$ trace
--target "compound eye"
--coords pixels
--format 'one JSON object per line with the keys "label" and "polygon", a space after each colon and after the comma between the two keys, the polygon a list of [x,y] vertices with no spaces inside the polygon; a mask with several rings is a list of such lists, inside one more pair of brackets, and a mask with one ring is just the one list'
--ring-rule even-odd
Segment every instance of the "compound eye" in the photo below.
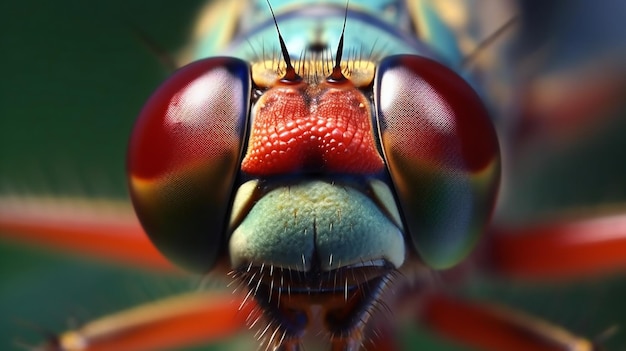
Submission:
{"label": "compound eye", "polygon": [[233,184],[239,165],[250,99],[250,72],[248,63],[234,58],[209,58],[195,62],[180,69],[159,87],[146,103],[137,120],[130,141],[127,163],[131,197],[140,222],[154,244],[163,254],[174,262],[188,269],[204,273],[213,267],[224,246],[224,237]]}
{"label": "compound eye", "polygon": [[379,66],[375,80],[375,100],[383,150],[409,234],[416,250],[424,262],[435,269],[445,269],[457,264],[471,251],[488,222],[495,203],[500,177],[500,160],[497,136],[488,114],[479,97],[463,79],[450,69],[432,60],[423,57],[410,55],[398,55],[383,59]]}

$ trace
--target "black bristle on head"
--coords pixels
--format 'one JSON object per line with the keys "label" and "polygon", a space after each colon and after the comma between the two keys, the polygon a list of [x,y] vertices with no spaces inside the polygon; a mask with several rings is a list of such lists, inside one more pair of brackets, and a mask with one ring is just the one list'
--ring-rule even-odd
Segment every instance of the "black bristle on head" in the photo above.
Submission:
{"label": "black bristle on head", "polygon": [[334,66],[331,74],[328,78],[329,81],[341,81],[346,79],[341,70],[341,63],[343,51],[345,28],[347,20],[347,16],[349,3],[349,0],[346,3],[344,18],[343,26],[338,46],[336,56],[335,66]]}
{"label": "black bristle on head", "polygon": [[292,64],[289,54],[282,36],[279,29],[276,18],[270,3],[269,0],[266,0],[272,15],[278,35],[282,55],[286,65],[286,70],[285,74],[281,80],[286,81],[292,82],[301,80],[301,77],[297,74],[295,69]]}

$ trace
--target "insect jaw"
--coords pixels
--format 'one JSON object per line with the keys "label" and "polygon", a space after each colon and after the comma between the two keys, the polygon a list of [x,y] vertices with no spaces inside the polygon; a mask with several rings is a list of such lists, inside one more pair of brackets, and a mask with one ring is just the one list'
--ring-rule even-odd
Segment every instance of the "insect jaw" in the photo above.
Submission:
{"label": "insect jaw", "polygon": [[[378,260],[341,268],[327,272],[322,272],[317,268],[311,271],[305,272],[275,267],[271,265],[244,265],[231,272],[232,278],[249,291],[246,300],[253,297],[260,307],[261,316],[250,316],[252,328],[262,316],[266,324],[261,326],[257,335],[270,349],[293,344],[298,346],[306,333],[315,331],[328,334],[333,346],[342,345],[341,349],[351,350],[350,345],[360,346],[369,326],[369,320],[383,310],[378,306],[384,303],[382,298],[396,273],[394,266],[383,260]],[[276,333],[282,337],[276,338]]]}
{"label": "insect jaw", "polygon": [[389,190],[381,181],[332,177],[332,179],[318,178],[306,178],[286,183],[283,178],[270,182],[250,181],[242,185],[234,200],[230,226],[232,233],[229,240],[229,252],[232,268],[259,262],[297,271],[308,272],[317,267],[324,272],[369,261],[385,260],[398,269],[404,262],[406,253],[404,236],[399,221],[399,212]]}

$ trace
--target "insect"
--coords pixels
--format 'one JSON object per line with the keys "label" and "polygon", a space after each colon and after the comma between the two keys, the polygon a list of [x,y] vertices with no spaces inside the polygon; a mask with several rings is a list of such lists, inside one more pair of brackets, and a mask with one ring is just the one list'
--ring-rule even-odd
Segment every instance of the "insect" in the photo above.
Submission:
{"label": "insect", "polygon": [[107,293],[107,295],[108,295],[108,294]]}

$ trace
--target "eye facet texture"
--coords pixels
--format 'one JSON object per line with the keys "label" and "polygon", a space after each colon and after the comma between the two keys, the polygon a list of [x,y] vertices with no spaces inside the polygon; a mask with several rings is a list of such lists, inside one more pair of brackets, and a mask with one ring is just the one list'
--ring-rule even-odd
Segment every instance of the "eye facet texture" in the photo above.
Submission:
{"label": "eye facet texture", "polygon": [[229,209],[233,183],[238,170],[249,107],[251,86],[249,67],[246,62],[233,58],[208,58],[193,63],[180,69],[158,88],[145,105],[138,118],[131,137],[128,155],[129,186],[136,212],[145,230],[157,248],[177,264],[194,271],[205,272],[212,268],[225,242],[224,233]]}
{"label": "eye facet texture", "polygon": [[500,175],[500,161],[497,137],[487,112],[479,97],[465,81],[454,72],[441,64],[423,57],[410,55],[399,55],[385,58],[380,64],[375,80],[375,101],[384,154],[413,244],[423,261],[434,269],[444,269],[455,265],[471,251],[488,221],[494,206]]}

